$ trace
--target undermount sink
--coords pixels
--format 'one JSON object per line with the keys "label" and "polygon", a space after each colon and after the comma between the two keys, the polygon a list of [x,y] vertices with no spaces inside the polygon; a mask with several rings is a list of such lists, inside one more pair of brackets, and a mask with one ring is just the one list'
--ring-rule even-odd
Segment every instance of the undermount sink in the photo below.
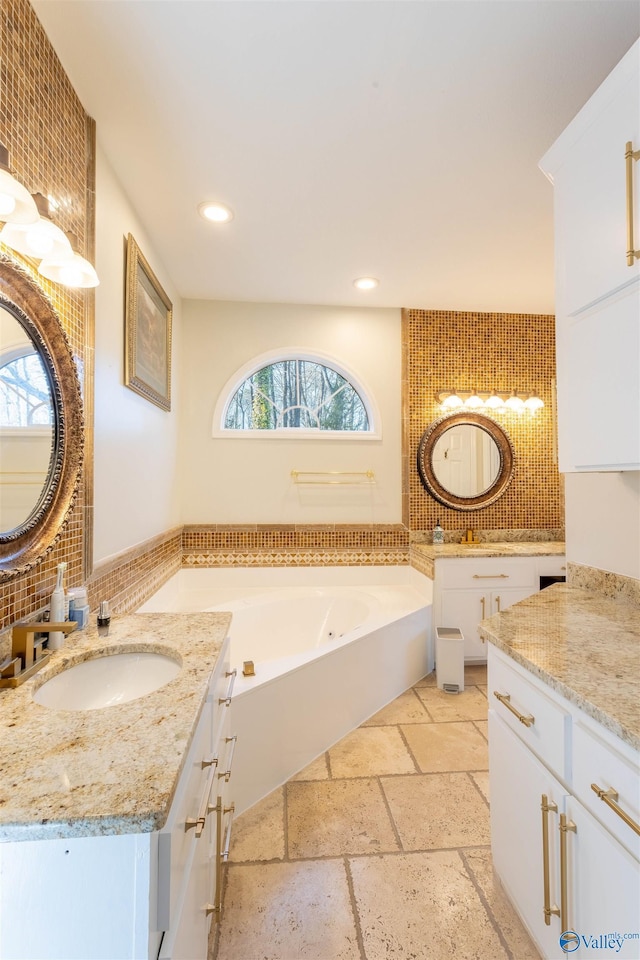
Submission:
{"label": "undermount sink", "polygon": [[172,680],[180,673],[181,665],[169,656],[151,651],[114,653],[85,660],[64,670],[47,681],[34,692],[33,699],[39,704],[50,708],[77,711],[90,710],[123,704],[154,692]]}

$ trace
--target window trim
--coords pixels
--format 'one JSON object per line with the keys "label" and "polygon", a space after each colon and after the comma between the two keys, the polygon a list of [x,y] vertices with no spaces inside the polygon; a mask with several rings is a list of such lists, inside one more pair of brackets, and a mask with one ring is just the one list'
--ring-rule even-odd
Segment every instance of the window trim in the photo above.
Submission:
{"label": "window trim", "polygon": [[[271,350],[254,357],[237,370],[227,381],[220,392],[213,414],[212,437],[251,440],[257,439],[316,440],[332,440],[361,442],[382,439],[381,417],[371,391],[359,375],[332,356],[319,351],[311,351],[307,348],[288,348]],[[266,430],[242,430],[225,428],[224,424],[229,404],[241,384],[260,369],[276,362],[297,359],[321,364],[334,370],[346,379],[360,397],[368,417],[369,431],[353,431],[317,430],[289,427]]]}

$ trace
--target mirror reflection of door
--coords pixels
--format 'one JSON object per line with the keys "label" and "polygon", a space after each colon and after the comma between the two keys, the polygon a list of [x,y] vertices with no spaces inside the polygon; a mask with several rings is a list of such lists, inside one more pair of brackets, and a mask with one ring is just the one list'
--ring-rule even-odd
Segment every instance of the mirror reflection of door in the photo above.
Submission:
{"label": "mirror reflection of door", "polygon": [[432,455],[432,469],[439,483],[449,492],[460,497],[475,497],[489,489],[498,476],[500,469],[500,453],[497,445],[491,436],[484,430],[474,425],[460,424],[449,428],[440,436],[434,445]]}
{"label": "mirror reflection of door", "polygon": [[54,417],[50,382],[43,362],[35,346],[22,325],[10,311],[0,307],[0,533],[8,533],[23,526],[36,508],[49,481],[54,439]]}

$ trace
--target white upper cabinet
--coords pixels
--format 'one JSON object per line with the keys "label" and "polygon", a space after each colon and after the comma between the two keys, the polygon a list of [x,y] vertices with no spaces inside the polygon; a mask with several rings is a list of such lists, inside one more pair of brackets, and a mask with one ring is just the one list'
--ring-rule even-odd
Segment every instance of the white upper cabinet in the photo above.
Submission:
{"label": "white upper cabinet", "polygon": [[632,161],[631,188],[627,183],[625,154],[628,142],[634,151],[640,150],[640,44],[638,40],[541,161],[540,166],[554,185],[555,228],[558,410],[559,461],[562,472],[604,470],[639,470],[640,462],[640,259],[628,264],[628,221],[630,205],[634,224],[633,249],[640,250],[640,162]]}

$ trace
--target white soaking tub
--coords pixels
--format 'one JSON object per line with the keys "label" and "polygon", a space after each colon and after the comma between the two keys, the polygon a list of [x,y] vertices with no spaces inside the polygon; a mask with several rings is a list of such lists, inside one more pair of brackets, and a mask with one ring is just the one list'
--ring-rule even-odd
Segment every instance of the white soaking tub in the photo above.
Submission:
{"label": "white soaking tub", "polygon": [[[232,726],[238,737],[233,776],[236,813],[241,813],[290,777],[434,668],[430,637],[432,582],[408,566],[396,567],[266,568],[182,570],[167,582],[142,608],[140,612],[220,610],[231,611],[231,662],[237,673],[231,707]],[[245,661],[254,663],[255,676],[242,676]]]}

